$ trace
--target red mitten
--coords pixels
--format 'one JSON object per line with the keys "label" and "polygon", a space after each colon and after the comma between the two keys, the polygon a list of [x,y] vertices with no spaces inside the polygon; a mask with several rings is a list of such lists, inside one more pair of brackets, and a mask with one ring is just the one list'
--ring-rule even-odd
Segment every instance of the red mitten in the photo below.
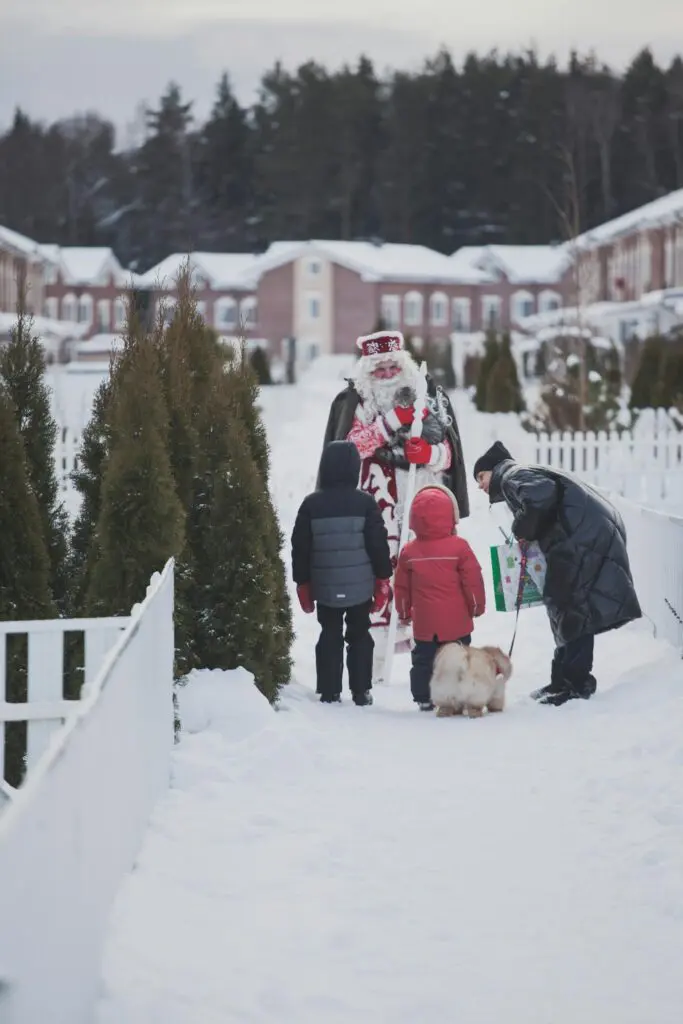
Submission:
{"label": "red mitten", "polygon": [[418,465],[425,465],[429,464],[432,454],[432,446],[422,438],[412,438],[407,440],[404,446],[404,450],[407,461]]}
{"label": "red mitten", "polygon": [[[390,429],[395,432],[402,428],[411,426],[415,417],[415,410],[414,406],[396,406],[384,417],[387,424]],[[427,408],[423,409],[422,419],[424,420],[428,414]]]}
{"label": "red mitten", "polygon": [[307,614],[312,613],[315,609],[314,601],[311,596],[310,584],[306,583],[297,587],[297,594],[300,605],[303,611]]}
{"label": "red mitten", "polygon": [[391,583],[390,579],[376,580],[374,592],[373,603],[371,609],[371,613],[378,613],[386,604],[390,598]]}

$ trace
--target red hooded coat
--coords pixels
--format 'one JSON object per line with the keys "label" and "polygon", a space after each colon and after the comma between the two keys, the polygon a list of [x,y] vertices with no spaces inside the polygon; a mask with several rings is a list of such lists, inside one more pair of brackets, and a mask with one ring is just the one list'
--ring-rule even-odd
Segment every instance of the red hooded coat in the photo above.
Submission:
{"label": "red hooded coat", "polygon": [[417,538],[405,545],[399,558],[395,581],[395,598],[400,619],[412,620],[414,639],[431,642],[435,637],[442,642],[455,641],[473,631],[473,619],[485,612],[485,591],[481,567],[470,545],[455,533],[458,517],[457,504],[453,496],[446,488],[431,484],[417,493],[411,506],[410,525]]}

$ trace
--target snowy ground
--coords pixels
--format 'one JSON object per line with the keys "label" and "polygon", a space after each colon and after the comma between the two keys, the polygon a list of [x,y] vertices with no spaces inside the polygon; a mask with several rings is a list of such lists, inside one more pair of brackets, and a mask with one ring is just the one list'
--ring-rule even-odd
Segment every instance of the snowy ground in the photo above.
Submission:
{"label": "snowy ground", "polygon": [[[397,658],[393,685],[377,689],[374,708],[322,707],[314,701],[313,646],[318,631],[313,618],[297,615],[296,682],[286,689],[280,712],[272,711],[244,674],[199,673],[183,693],[182,711],[187,731],[174,756],[174,785],[156,810],[142,853],[116,904],[104,966],[104,993],[97,1024],[578,1024],[678,1024],[683,1006],[683,732],[683,668],[679,658],[638,625],[598,641],[599,694],[591,701],[558,709],[534,706],[526,694],[546,679],[552,644],[542,611],[526,611],[521,622],[507,713],[475,721],[440,719],[414,711],[408,692],[408,658]],[[272,389],[263,396],[275,460],[273,483],[286,531],[305,492],[311,489],[329,400],[339,385],[320,367],[317,377],[295,388]],[[463,530],[484,562],[488,545],[500,539],[493,516],[480,498]],[[477,628],[476,642],[510,643],[512,619],[491,611]],[[480,421],[463,411],[464,450],[472,457],[490,440],[476,436]]]}

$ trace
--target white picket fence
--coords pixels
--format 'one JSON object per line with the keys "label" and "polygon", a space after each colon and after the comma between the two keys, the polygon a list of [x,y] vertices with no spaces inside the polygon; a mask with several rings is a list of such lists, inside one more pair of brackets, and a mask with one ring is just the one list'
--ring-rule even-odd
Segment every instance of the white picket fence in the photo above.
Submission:
{"label": "white picket fence", "polygon": [[[31,765],[24,783],[0,809],[0,1021],[4,1024],[92,1024],[99,987],[102,952],[112,903],[123,878],[132,867],[155,803],[168,787],[174,729],[172,700],[174,648],[173,611],[173,562],[169,561],[161,574],[154,574],[144,601],[126,619],[74,620],[56,623],[4,623],[29,634],[29,691],[38,708],[23,707],[33,735]],[[67,707],[56,697],[60,640],[66,632],[85,627],[90,659],[82,698]],[[16,708],[2,703],[2,714],[15,716]]]}
{"label": "white picket fence", "polygon": [[606,493],[607,497],[617,508],[623,518],[627,534],[627,548],[636,589],[644,616],[650,621],[655,636],[670,643],[683,654],[683,516],[675,515],[642,506],[617,495]]}
{"label": "white picket fence", "polygon": [[653,430],[632,432],[540,433],[530,436],[525,456],[528,461],[572,472],[588,482],[634,501],[649,504],[683,505],[683,432]]}
{"label": "white picket fence", "polygon": [[[57,619],[30,621],[0,622],[0,755],[4,754],[5,722],[27,722],[27,749],[26,762],[27,772],[32,769],[46,750],[54,733],[79,707],[81,701],[64,699],[65,634],[82,632],[84,637],[84,696],[100,668],[104,657],[130,620],[126,617]],[[7,703],[6,698],[7,638],[11,635],[24,635],[28,636],[27,703]],[[4,780],[4,760],[0,759],[0,781]],[[5,782],[5,795],[9,791]]]}

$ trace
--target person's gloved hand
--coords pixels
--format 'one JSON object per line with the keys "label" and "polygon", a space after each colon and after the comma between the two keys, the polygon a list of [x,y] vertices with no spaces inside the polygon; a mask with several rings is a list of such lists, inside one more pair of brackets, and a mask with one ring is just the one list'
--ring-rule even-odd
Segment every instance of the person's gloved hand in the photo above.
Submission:
{"label": "person's gloved hand", "polygon": [[408,462],[418,465],[428,465],[431,459],[433,448],[429,443],[422,438],[410,438],[405,443],[404,448],[405,456]]}
{"label": "person's gloved hand", "polygon": [[307,614],[314,612],[315,608],[314,602],[311,596],[310,584],[306,583],[297,587],[297,596],[302,610]]}
{"label": "person's gloved hand", "polygon": [[371,613],[376,613],[384,607],[388,601],[390,596],[391,581],[388,579],[380,580],[375,581],[373,601],[371,609]]}

